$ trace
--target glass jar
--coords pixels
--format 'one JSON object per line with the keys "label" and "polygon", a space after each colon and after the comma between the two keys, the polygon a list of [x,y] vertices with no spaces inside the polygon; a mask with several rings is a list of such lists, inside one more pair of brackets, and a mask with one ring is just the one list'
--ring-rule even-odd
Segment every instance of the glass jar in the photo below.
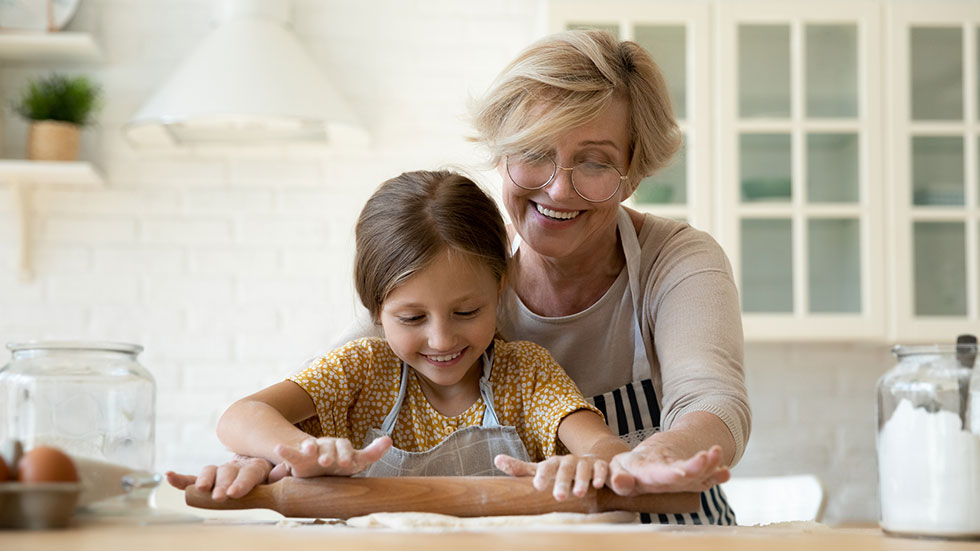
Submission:
{"label": "glass jar", "polygon": [[961,337],[957,345],[897,346],[892,349],[898,363],[878,380],[876,404],[880,526],[887,534],[968,538],[980,537],[980,421],[970,421],[980,416],[980,370],[977,364],[977,340]]}
{"label": "glass jar", "polygon": [[26,450],[38,445],[54,446],[78,458],[84,458],[136,471],[153,471],[155,444],[155,383],[153,377],[136,359],[143,347],[135,344],[104,342],[37,341],[7,344],[13,358],[0,372],[0,439],[18,438]]}

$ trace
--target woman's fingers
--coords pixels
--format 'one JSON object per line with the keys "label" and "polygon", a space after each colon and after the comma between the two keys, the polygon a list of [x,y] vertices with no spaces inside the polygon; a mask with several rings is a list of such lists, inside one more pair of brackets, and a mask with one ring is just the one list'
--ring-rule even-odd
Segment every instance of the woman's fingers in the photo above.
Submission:
{"label": "woman's fingers", "polygon": [[215,465],[208,465],[203,467],[195,482],[195,488],[201,491],[210,492],[214,486],[218,467]]}
{"label": "woman's fingers", "polygon": [[288,462],[282,461],[271,469],[267,478],[269,483],[273,483],[278,481],[285,477],[290,476],[290,468]]}
{"label": "woman's fingers", "polygon": [[259,458],[251,458],[244,460],[240,460],[237,474],[227,488],[226,495],[231,498],[237,499],[243,497],[258,485],[263,483],[268,479],[270,472],[270,463],[263,459]]}
{"label": "woman's fingers", "polygon": [[228,489],[238,475],[239,467],[238,463],[226,463],[218,467],[214,480],[214,485],[212,491],[212,499],[216,501],[221,502],[228,498]]}
{"label": "woman's fingers", "polygon": [[727,467],[721,466],[722,452],[720,447],[714,445],[711,449],[699,452],[690,458],[679,461],[669,461],[657,454],[643,453],[636,450],[617,455],[611,463],[610,486],[618,495],[634,495],[640,493],[682,491],[704,491],[717,484],[728,480],[730,474]]}

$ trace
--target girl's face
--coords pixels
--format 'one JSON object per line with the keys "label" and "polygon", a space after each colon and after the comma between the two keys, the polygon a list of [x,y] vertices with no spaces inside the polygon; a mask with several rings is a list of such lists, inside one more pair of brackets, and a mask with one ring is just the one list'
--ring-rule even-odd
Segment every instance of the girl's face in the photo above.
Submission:
{"label": "girl's face", "polygon": [[471,255],[445,249],[425,268],[391,291],[382,305],[380,319],[386,338],[396,355],[417,372],[423,385],[439,393],[455,390],[454,386],[472,384],[477,391],[482,366],[481,357],[495,335],[497,302],[502,287],[486,264]]}
{"label": "girl's face", "polygon": [[[607,246],[607,237],[614,235],[619,204],[629,196],[632,185],[624,181],[616,195],[604,202],[592,203],[581,198],[571,186],[571,171],[559,170],[553,181],[541,189],[530,191],[516,186],[507,173],[505,164],[502,160],[497,169],[502,178],[503,203],[517,232],[530,247],[543,256],[554,258],[591,256],[597,248]],[[568,130],[557,139],[552,153],[557,164],[564,167],[572,167],[583,161],[597,161],[615,166],[623,174],[627,173],[630,151],[628,110],[627,101],[620,99],[611,103],[597,118],[586,124]]]}

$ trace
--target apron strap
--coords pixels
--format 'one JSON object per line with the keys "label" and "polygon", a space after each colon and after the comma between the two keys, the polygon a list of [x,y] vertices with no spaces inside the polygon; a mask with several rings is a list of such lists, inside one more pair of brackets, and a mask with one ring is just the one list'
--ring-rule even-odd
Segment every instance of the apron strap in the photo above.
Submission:
{"label": "apron strap", "polygon": [[394,405],[385,418],[380,429],[384,435],[391,435],[399,413],[407,392],[409,367],[403,362],[401,364],[401,374],[399,391],[398,396]]}
{"label": "apron strap", "polygon": [[643,338],[641,326],[641,319],[643,308],[641,301],[642,294],[640,290],[640,264],[641,250],[635,229],[627,211],[621,206],[618,212],[618,219],[617,223],[624,254],[634,315],[634,355],[632,369],[632,381],[638,381],[651,378],[651,367],[646,344]]}

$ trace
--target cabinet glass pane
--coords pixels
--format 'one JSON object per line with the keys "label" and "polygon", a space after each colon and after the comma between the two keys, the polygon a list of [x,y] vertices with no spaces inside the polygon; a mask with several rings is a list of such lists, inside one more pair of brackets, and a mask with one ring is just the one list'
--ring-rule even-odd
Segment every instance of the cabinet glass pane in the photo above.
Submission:
{"label": "cabinet glass pane", "polygon": [[859,199],[859,144],[858,135],[853,133],[839,134],[821,134],[807,134],[807,201],[812,202],[856,203]]}
{"label": "cabinet glass pane", "polygon": [[739,93],[739,115],[744,118],[771,117],[790,117],[790,29],[788,25],[740,25],[738,29],[738,71]]}
{"label": "cabinet glass pane", "polygon": [[806,25],[806,112],[808,117],[831,117],[844,118],[857,116],[858,95],[857,60],[857,25]]}
{"label": "cabinet glass pane", "polygon": [[601,23],[577,22],[570,22],[566,24],[566,29],[571,30],[577,30],[581,29],[590,30],[603,30],[609,32],[618,38],[620,37],[619,24]]}
{"label": "cabinet glass pane", "polygon": [[962,70],[963,58],[962,31],[955,27],[912,27],[910,31],[911,116],[913,120],[936,120],[961,119],[963,115],[963,74]]}
{"label": "cabinet glass pane", "polygon": [[915,222],[913,226],[913,238],[915,305],[915,314],[921,316],[962,316],[966,314],[966,267],[965,228],[963,222]]}
{"label": "cabinet glass pane", "polygon": [[634,41],[650,53],[660,68],[668,85],[676,116],[683,120],[687,118],[686,87],[687,80],[686,67],[687,52],[686,47],[686,27],[679,25],[637,25],[634,32]]}
{"label": "cabinet glass pane", "polygon": [[861,286],[859,221],[855,219],[813,219],[808,222],[808,257],[809,307],[811,312],[856,313],[861,311]]}
{"label": "cabinet glass pane", "polygon": [[793,311],[793,301],[792,228],[790,219],[746,219],[741,222],[742,279],[741,286],[743,312],[771,312],[780,313]]}
{"label": "cabinet glass pane", "polygon": [[771,201],[786,202],[791,199],[791,138],[789,134],[750,134],[742,133],[739,138],[741,199],[745,202]]}
{"label": "cabinet glass pane", "polygon": [[912,138],[912,199],[914,205],[932,205],[959,206],[964,205],[964,152],[963,137],[951,137],[916,136]]}
{"label": "cabinet glass pane", "polygon": [[687,200],[686,196],[687,186],[686,139],[680,149],[668,165],[649,177],[641,181],[633,196],[635,201],[642,204],[685,204]]}

